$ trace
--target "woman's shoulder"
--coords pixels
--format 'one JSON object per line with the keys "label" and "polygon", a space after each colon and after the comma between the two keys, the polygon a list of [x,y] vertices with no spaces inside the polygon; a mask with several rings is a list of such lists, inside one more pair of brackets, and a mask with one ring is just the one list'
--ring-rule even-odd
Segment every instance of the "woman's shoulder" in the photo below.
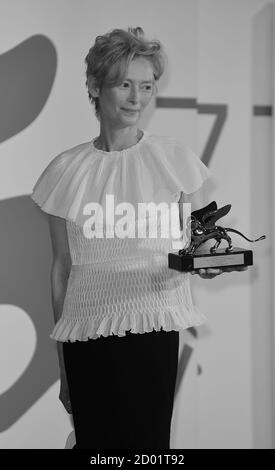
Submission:
{"label": "woman's shoulder", "polygon": [[165,169],[165,173],[168,175],[167,184],[169,184],[169,181],[172,177],[176,183],[182,191],[188,194],[193,192],[199,188],[205,180],[211,176],[211,172],[203,162],[197,153],[186,143],[181,139],[170,135],[156,134],[151,134],[152,153],[155,157],[154,160],[157,166],[161,159],[162,163],[161,167]]}
{"label": "woman's shoulder", "polygon": [[87,185],[87,175],[90,176],[90,157],[89,142],[85,142],[66,149],[59,153],[49,162],[40,175],[32,189],[31,198],[44,212],[74,221],[82,199],[83,192]]}
{"label": "woman's shoulder", "polygon": [[171,135],[165,134],[160,134],[150,133],[148,139],[152,146],[152,148],[159,149],[163,150],[167,158],[172,159],[176,158],[176,159],[180,158],[182,162],[184,161],[191,162],[200,160],[197,154],[190,145],[186,143],[183,139]]}
{"label": "woman's shoulder", "polygon": [[57,190],[61,189],[66,192],[68,189],[68,182],[74,178],[79,178],[83,165],[87,159],[86,157],[89,152],[89,142],[85,142],[66,149],[59,153],[50,160],[39,176],[33,188],[31,198],[35,200],[46,198],[50,198],[50,194]]}
{"label": "woman's shoulder", "polygon": [[79,154],[81,154],[86,151],[90,149],[91,145],[90,142],[85,142],[73,146],[73,147],[66,148],[66,149],[56,154],[50,161],[48,165],[48,166],[65,164],[70,158],[74,157]]}

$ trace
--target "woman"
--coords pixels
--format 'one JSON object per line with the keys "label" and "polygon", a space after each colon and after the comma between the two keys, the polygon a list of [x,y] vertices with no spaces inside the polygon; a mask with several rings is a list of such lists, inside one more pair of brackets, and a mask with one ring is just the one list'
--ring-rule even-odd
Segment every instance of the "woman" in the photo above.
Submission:
{"label": "woman", "polygon": [[[140,449],[170,449],[170,430],[178,362],[179,330],[203,323],[206,317],[193,305],[188,274],[169,269],[167,255],[172,248],[170,239],[127,237],[107,237],[107,229],[113,228],[112,218],[96,226],[101,237],[92,237],[86,220],[91,213],[91,202],[106,210],[104,199],[108,195],[113,195],[116,203],[131,203],[134,208],[138,202],[191,202],[211,173],[190,148],[168,137],[158,137],[138,128],[139,119],[156,92],[156,84],[164,70],[163,52],[159,41],[145,39],[143,29],[139,28],[117,29],[97,38],[85,59],[88,93],[100,124],[99,137],[65,151],[50,162],[36,183],[31,197],[49,216],[49,224],[53,250],[53,261],[51,274],[53,307],[56,324],[51,337],[57,341],[61,380],[60,399],[68,412],[72,412],[76,437],[76,448],[103,449],[127,448]],[[198,272],[204,278],[214,278],[221,270],[209,269]],[[141,218],[146,227],[148,219]]]}

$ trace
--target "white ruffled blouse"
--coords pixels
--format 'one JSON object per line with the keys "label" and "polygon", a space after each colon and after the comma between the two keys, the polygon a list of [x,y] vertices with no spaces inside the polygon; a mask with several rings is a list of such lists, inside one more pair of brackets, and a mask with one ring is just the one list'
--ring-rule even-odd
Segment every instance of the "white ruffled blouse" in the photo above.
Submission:
{"label": "white ruffled blouse", "polygon": [[[105,210],[106,195],[114,195],[114,204],[129,202],[135,207],[141,202],[178,202],[181,193],[190,194],[198,190],[211,173],[192,150],[184,144],[170,137],[155,135],[143,130],[143,136],[137,144],[121,151],[104,151],[96,148],[93,140],[76,146],[57,155],[42,172],[33,189],[31,198],[43,211],[66,219],[69,246],[72,263],[62,313],[50,337],[58,341],[85,341],[111,335],[125,336],[127,329],[134,333],[144,333],[154,330],[177,331],[202,324],[206,318],[192,302],[189,274],[168,268],[168,253],[174,250],[171,237],[117,237],[115,231],[113,237],[106,237],[106,229],[114,226],[101,219],[100,236],[89,238],[83,228],[91,214],[88,204],[96,202]],[[148,224],[149,218],[142,219],[136,210],[133,221]]]}

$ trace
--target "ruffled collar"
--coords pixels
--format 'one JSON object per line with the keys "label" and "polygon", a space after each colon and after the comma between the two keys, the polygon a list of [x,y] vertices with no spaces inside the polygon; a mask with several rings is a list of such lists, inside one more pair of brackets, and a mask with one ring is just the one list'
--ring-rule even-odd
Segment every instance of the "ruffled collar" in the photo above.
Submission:
{"label": "ruffled collar", "polygon": [[[106,208],[106,195],[113,195],[115,208],[120,203],[129,203],[137,210],[138,203],[153,203],[158,204],[162,202],[170,203],[179,201],[181,191],[189,194],[199,189],[205,179],[209,177],[211,173],[194,152],[186,145],[170,137],[157,136],[142,129],[143,135],[137,144],[121,151],[105,151],[97,149],[94,145],[94,140],[78,145],[59,154],[51,161],[42,173],[34,186],[31,197],[40,207],[45,212],[62,217],[77,224],[82,228],[84,223],[93,215],[92,208],[93,203],[98,203],[103,209],[104,215]],[[136,210],[135,215],[135,221],[140,219]]]}

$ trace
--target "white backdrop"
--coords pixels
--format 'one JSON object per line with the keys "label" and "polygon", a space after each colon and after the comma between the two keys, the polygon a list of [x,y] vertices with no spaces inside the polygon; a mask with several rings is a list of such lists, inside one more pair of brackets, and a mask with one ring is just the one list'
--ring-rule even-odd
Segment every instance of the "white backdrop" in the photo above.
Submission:
{"label": "white backdrop", "polygon": [[[213,195],[221,204],[232,203],[232,209],[222,224],[236,228],[250,238],[255,238],[263,234],[268,236],[267,241],[251,244],[233,234],[232,239],[237,246],[253,249],[255,266],[246,273],[238,273],[221,276],[214,281],[196,280],[196,290],[200,305],[204,305],[209,322],[199,330],[199,357],[203,372],[199,381],[199,448],[265,448],[271,446],[272,435],[271,390],[271,340],[270,329],[272,314],[270,301],[272,280],[270,276],[271,262],[271,232],[270,215],[275,213],[271,206],[271,172],[272,158],[270,144],[270,134],[271,118],[266,116],[253,116],[253,105],[271,105],[267,84],[270,80],[272,29],[270,25],[271,11],[261,13],[270,2],[248,0],[200,0],[198,4],[198,98],[200,103],[227,103],[227,118],[221,135],[210,162],[210,167],[219,183]],[[204,147],[206,138],[213,123],[213,117],[200,114],[200,152]]]}
{"label": "white backdrop", "polygon": [[[32,36],[43,35],[56,53],[57,66],[52,85],[44,106],[33,121],[0,143],[0,214],[3,221],[1,243],[5,264],[1,272],[6,277],[1,289],[0,324],[0,409],[1,417],[0,448],[64,448],[66,439],[72,428],[70,420],[58,400],[59,385],[54,344],[48,337],[53,325],[49,285],[50,245],[45,219],[27,198],[38,176],[50,160],[62,150],[86,141],[97,135],[98,125],[85,90],[84,59],[96,36],[116,27],[142,26],[148,36],[160,39],[165,47],[169,63],[166,72],[159,85],[159,97],[181,98],[182,109],[160,108],[152,105],[141,124],[150,131],[180,138],[202,155],[214,123],[213,109],[208,115],[187,106],[188,100],[197,98],[199,104],[226,105],[227,116],[216,144],[208,154],[210,158],[209,166],[215,176],[216,185],[209,197],[221,204],[232,203],[232,209],[226,220],[227,226],[234,226],[252,239],[266,232],[269,227],[255,225],[251,197],[256,169],[252,157],[252,108],[253,20],[258,11],[269,2],[262,0],[140,0],[91,0],[55,0],[11,0],[3,3],[0,21],[0,58]],[[267,339],[265,333],[271,319],[271,306],[264,299],[271,295],[270,285],[261,285],[259,266],[269,267],[269,241],[264,246],[255,245],[255,267],[248,272],[223,275],[213,280],[193,279],[194,295],[199,306],[208,317],[208,323],[198,328],[198,339],[186,332],[181,335],[181,354],[188,342],[191,354],[185,369],[183,356],[178,370],[184,372],[184,378],[178,382],[172,426],[171,447],[178,448],[245,448],[271,446],[271,394],[265,394],[265,414],[258,414],[262,397],[257,387],[255,364],[266,371],[261,377],[270,392],[271,369],[264,359],[270,360],[271,338]],[[265,325],[255,344],[255,318],[252,307],[253,297],[256,287],[263,300]],[[243,239],[233,238],[234,243],[251,248]],[[28,375],[29,364],[37,356],[33,373]],[[265,169],[271,163],[265,149]],[[265,198],[267,193],[259,188],[259,198]],[[41,83],[41,77],[39,83],[32,85],[34,94]],[[36,60],[42,64],[42,55],[37,53]],[[259,425],[264,432],[260,435],[255,431]],[[15,232],[19,218],[21,231]],[[5,113],[0,111],[0,120],[5,119]],[[17,81],[10,89],[20,86]],[[17,73],[17,66],[9,76]]]}

